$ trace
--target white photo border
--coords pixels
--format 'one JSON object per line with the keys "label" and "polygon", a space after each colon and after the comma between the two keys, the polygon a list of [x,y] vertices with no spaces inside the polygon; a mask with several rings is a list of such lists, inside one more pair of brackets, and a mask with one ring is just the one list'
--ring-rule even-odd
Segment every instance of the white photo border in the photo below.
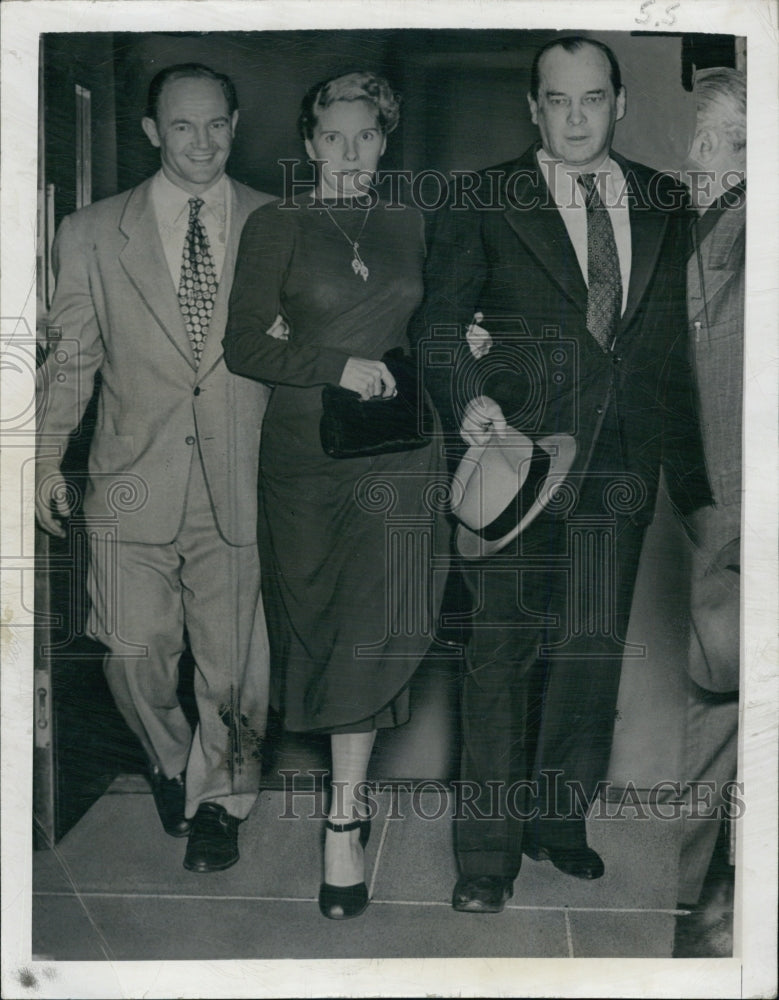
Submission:
{"label": "white photo border", "polygon": [[[21,472],[33,444],[1,440],[2,518],[0,525],[0,635],[2,639],[2,995],[6,997],[152,997],[443,996],[762,997],[776,994],[777,782],[777,379],[778,253],[777,174],[777,6],[770,0],[683,0],[679,3],[603,0],[342,0],[337,4],[304,0],[8,0],[0,6],[2,25],[2,279],[0,305],[3,345],[35,333],[37,99],[39,35],[46,32],[198,30],[227,31],[362,28],[568,28],[595,31],[668,30],[668,22],[646,23],[643,16],[673,17],[673,31],[733,34],[747,37],[749,90],[748,145],[749,180],[744,418],[743,628],[744,676],[741,772],[747,809],[740,826],[737,892],[743,902],[737,913],[733,960],[546,959],[167,962],[71,962],[31,960],[32,765],[32,567],[18,540],[33,538],[32,496],[27,486],[20,506]],[[2,419],[6,420],[31,406],[31,373],[2,360]]]}

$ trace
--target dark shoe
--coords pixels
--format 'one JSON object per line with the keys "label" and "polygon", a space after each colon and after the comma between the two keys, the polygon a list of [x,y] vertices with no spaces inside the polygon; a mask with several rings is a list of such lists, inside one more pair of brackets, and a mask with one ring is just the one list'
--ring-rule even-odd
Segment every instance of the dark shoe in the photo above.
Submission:
{"label": "dark shoe", "polygon": [[224,870],[235,864],[239,858],[237,841],[239,820],[228,813],[223,806],[211,802],[201,803],[192,822],[192,827],[183,864],[185,868],[191,871],[201,873]]}
{"label": "dark shoe", "polygon": [[[364,881],[350,886],[335,886],[325,882],[320,884],[319,901],[320,913],[329,919],[338,920],[350,919],[362,915],[369,903],[368,889]],[[348,832],[360,828],[359,842],[364,850],[370,837],[371,820],[358,820],[343,824],[335,824],[328,820],[325,823],[326,828],[334,832]]]}
{"label": "dark shoe", "polygon": [[154,801],[165,832],[174,837],[184,837],[190,833],[191,823],[185,816],[185,789],[183,773],[168,780],[157,766],[151,768],[150,780]]}
{"label": "dark shoe", "polygon": [[513,878],[508,877],[488,875],[484,876],[461,876],[456,883],[452,899],[452,905],[455,910],[460,912],[483,913],[497,913],[502,911],[507,901],[513,894]]}
{"label": "dark shoe", "polygon": [[549,860],[557,868],[564,873],[580,879],[593,880],[602,877],[605,871],[605,865],[597,853],[585,844],[581,847],[571,848],[550,848],[542,846],[524,847],[522,852],[535,861]]}

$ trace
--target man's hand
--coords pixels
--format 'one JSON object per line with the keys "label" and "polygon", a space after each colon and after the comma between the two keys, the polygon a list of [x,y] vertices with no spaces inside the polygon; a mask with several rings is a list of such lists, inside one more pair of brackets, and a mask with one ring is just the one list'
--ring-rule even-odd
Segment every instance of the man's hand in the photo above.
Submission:
{"label": "man's hand", "polygon": [[396,394],[396,386],[395,379],[383,362],[351,357],[346,363],[339,384],[340,386],[359,393],[362,400],[367,400],[376,396],[390,398]]}
{"label": "man's hand", "polygon": [[64,479],[57,466],[46,466],[38,469],[38,481],[36,486],[35,505],[36,515],[39,525],[50,534],[63,539],[66,535],[66,531],[62,521],[66,520],[71,514],[71,509],[67,499],[67,487]]}
{"label": "man's hand", "polygon": [[477,311],[474,315],[472,324],[467,328],[465,336],[472,354],[474,358],[478,359],[487,355],[493,345],[493,341],[490,333],[478,324],[483,320],[483,313]]}
{"label": "man's hand", "polygon": [[460,432],[463,439],[469,445],[481,446],[486,444],[494,431],[499,438],[505,438],[507,431],[507,424],[501,408],[493,399],[485,396],[478,396],[471,400],[467,406],[461,424]]}
{"label": "man's hand", "polygon": [[287,341],[289,338],[290,328],[282,316],[278,314],[272,325],[264,332],[273,338]]}

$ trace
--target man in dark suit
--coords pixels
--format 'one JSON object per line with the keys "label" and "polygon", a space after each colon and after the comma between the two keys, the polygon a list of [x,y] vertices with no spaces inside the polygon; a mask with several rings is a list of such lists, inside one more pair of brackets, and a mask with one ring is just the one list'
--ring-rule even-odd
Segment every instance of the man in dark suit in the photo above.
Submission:
{"label": "man in dark suit", "polygon": [[[238,860],[238,823],[248,815],[258,792],[267,703],[268,651],[256,538],[256,485],[260,431],[269,389],[229,373],[221,347],[240,232],[249,213],[271,198],[232,181],[225,172],[238,118],[236,92],[230,79],[198,63],[162,69],[151,83],[143,130],[161,155],[161,170],[139,186],[85,208],[62,221],[54,247],[57,284],[47,327],[58,335],[38,376],[39,399],[36,514],[42,528],[62,538],[71,510],[59,465],[70,433],[79,425],[98,371],[102,378],[84,508],[90,539],[89,587],[94,635],[108,648],[104,669],[117,705],[147,754],[154,798],[165,832],[189,839],[183,865],[197,873],[227,868]],[[195,691],[199,719],[194,735],[177,698],[178,663],[185,646],[185,629],[196,664]]]}
{"label": "man in dark suit", "polygon": [[[614,127],[625,112],[625,93],[614,53],[594,40],[570,36],[541,48],[532,67],[529,107],[541,139],[519,159],[482,173],[474,195],[453,194],[437,222],[428,265],[426,298],[414,334],[426,356],[427,381],[448,430],[472,446],[499,442],[507,423],[532,436],[566,433],[576,440],[576,459],[555,500],[514,540],[492,556],[463,559],[462,571],[473,600],[462,703],[462,764],[456,820],[456,846],[460,875],[453,897],[453,908],[467,912],[499,912],[511,895],[523,852],[578,878],[595,879],[604,872],[603,860],[587,845],[584,815],[608,763],[632,593],[645,527],[651,520],[662,463],[673,501],[685,512],[710,502],[689,365],[685,299],[688,216],[682,186],[610,151]],[[465,345],[448,352],[435,349],[456,329]]]}

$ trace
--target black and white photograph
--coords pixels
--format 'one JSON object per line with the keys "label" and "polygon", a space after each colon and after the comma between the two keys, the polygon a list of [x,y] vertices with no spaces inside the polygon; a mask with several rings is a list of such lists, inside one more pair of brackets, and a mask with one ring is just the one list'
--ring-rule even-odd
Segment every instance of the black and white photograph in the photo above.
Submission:
{"label": "black and white photograph", "polygon": [[3,997],[507,996],[764,997],[776,996],[777,208],[777,6],[767,2],[594,2],[322,3],[275,0],[9,0],[2,13],[2,645]]}

